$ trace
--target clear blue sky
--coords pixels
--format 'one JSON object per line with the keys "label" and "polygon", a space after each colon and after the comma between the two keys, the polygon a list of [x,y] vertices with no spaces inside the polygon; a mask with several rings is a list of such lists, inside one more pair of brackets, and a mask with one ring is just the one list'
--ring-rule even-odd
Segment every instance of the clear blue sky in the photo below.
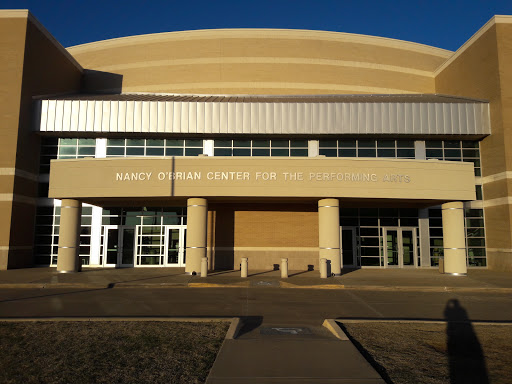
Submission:
{"label": "clear blue sky", "polygon": [[393,38],[421,43],[455,51],[495,14],[512,14],[512,0],[358,0],[260,0],[256,1],[200,0],[117,0],[90,0],[86,1],[72,0],[0,0],[0,9],[29,9],[50,32],[66,47],[110,38],[160,32],[218,28],[279,28],[324,30],[363,34]]}

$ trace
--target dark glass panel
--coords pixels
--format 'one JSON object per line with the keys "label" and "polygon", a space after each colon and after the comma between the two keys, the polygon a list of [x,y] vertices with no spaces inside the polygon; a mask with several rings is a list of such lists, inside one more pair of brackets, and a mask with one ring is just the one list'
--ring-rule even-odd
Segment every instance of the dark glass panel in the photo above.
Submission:
{"label": "dark glass panel", "polygon": [[461,142],[459,141],[444,141],[444,148],[460,148],[461,146]]}
{"label": "dark glass panel", "polygon": [[291,149],[290,152],[290,156],[303,157],[307,157],[308,155],[308,149]]}
{"label": "dark glass panel", "polygon": [[253,148],[252,155],[253,156],[270,156],[270,149],[257,149]]}
{"label": "dark glass panel", "polygon": [[322,148],[337,148],[337,141],[335,140],[319,140],[319,147]]}
{"label": "dark glass panel", "polygon": [[183,156],[184,150],[183,148],[171,148],[167,147],[165,150],[165,155],[168,156]]}
{"label": "dark glass panel", "polygon": [[479,148],[479,142],[477,141],[462,141],[462,147],[465,148]]}
{"label": "dark glass panel", "polygon": [[96,142],[96,140],[95,139],[87,138],[80,138],[82,139],[78,139],[78,145],[80,146],[84,145],[85,146],[95,146]]}
{"label": "dark glass panel", "polygon": [[146,146],[157,147],[161,147],[165,145],[165,140],[161,139],[147,139],[146,142]]}
{"label": "dark glass panel", "polygon": [[125,148],[123,147],[107,147],[107,150],[106,155],[109,156],[124,156],[124,152]]}
{"label": "dark glass panel", "polygon": [[344,140],[339,140],[338,143],[339,148],[356,148],[356,140],[354,139],[342,139]]}
{"label": "dark glass panel", "polygon": [[289,141],[287,140],[277,140],[273,139],[272,141],[271,139],[271,147],[274,148],[288,148],[289,146]]}
{"label": "dark glass panel", "polygon": [[338,152],[338,156],[341,157],[357,157],[356,149],[355,148],[353,149],[339,149]]}
{"label": "dark glass panel", "polygon": [[289,156],[289,150],[287,149],[276,149],[272,148],[271,151],[271,156]]}
{"label": "dark glass panel", "polygon": [[185,140],[185,147],[203,147],[203,141],[199,139],[192,139],[188,140]]}
{"label": "dark glass panel", "polygon": [[330,149],[320,148],[319,150],[319,154],[328,157],[337,157],[337,150],[335,149]]}
{"label": "dark glass panel", "polygon": [[394,218],[388,217],[384,218],[380,218],[380,225],[383,226],[398,226],[398,218],[396,217]]}
{"label": "dark glass panel", "polygon": [[127,146],[126,151],[127,156],[144,156],[144,148],[142,147],[128,147]]}
{"label": "dark glass panel", "polygon": [[166,146],[169,147],[183,147],[184,145],[184,140],[174,139],[167,139],[166,142]]}
{"label": "dark glass panel", "polygon": [[[233,147],[251,147],[251,141],[249,140],[234,140],[233,143]],[[229,140],[221,140],[221,142],[229,142]],[[230,146],[228,145],[218,145],[221,146]],[[217,146],[216,144],[217,140],[215,142],[215,146]]]}
{"label": "dark glass panel", "polygon": [[395,158],[395,149],[378,149],[377,152],[377,157]]}
{"label": "dark glass panel", "polygon": [[233,151],[233,156],[251,156],[251,149],[249,148],[234,148]]}
{"label": "dark glass panel", "polygon": [[395,140],[378,140],[377,143],[377,147],[380,148],[395,148]]}
{"label": "dark glass panel", "polygon": [[290,140],[290,147],[293,148],[308,148],[308,141],[306,140]]}
{"label": "dark glass panel", "polygon": [[159,148],[146,148],[146,156],[163,156],[165,152],[163,147]]}
{"label": "dark glass panel", "polygon": [[375,148],[376,142],[375,140],[371,140],[363,139],[358,141],[358,148]]}
{"label": "dark glass panel", "polygon": [[201,147],[197,148],[185,148],[185,156],[197,156],[203,153],[203,148]]}
{"label": "dark glass panel", "polygon": [[78,139],[74,138],[60,138],[59,140],[59,144],[60,146],[67,145],[76,146],[78,142]]}
{"label": "dark glass panel", "polygon": [[232,156],[233,154],[233,150],[230,148],[215,148],[214,151],[214,155],[217,156]]}
{"label": "dark glass panel", "polygon": [[485,250],[485,248],[468,248],[468,255],[470,256],[483,257],[486,255]]}
{"label": "dark glass panel", "polygon": [[107,147],[110,146],[124,146],[125,144],[125,139],[107,139]]}
{"label": "dark glass panel", "polygon": [[359,148],[358,151],[358,157],[368,157],[368,158],[372,157],[376,157],[376,150],[374,149],[365,149]]}
{"label": "dark glass panel", "polygon": [[426,149],[426,155],[427,159],[432,158],[439,158],[439,159],[443,158],[443,153],[442,149]]}
{"label": "dark glass panel", "polygon": [[146,145],[144,139],[126,139],[126,146],[128,147],[133,146],[138,147]]}
{"label": "dark glass panel", "polygon": [[410,148],[414,149],[414,141],[412,140],[397,140],[397,148]]}
{"label": "dark glass panel", "polygon": [[433,141],[429,140],[425,142],[425,144],[427,149],[432,148],[442,148],[442,141]]}
{"label": "dark glass panel", "polygon": [[484,247],[485,245],[485,239],[483,238],[469,238],[468,237],[467,242],[468,247]]}
{"label": "dark glass panel", "polygon": [[255,147],[262,148],[266,147],[270,147],[270,140],[253,140],[252,142],[252,146]]}
{"label": "dark glass panel", "polygon": [[79,147],[78,150],[78,155],[81,156],[94,156],[95,154],[95,147]]}
{"label": "dark glass panel", "polygon": [[415,157],[415,153],[414,149],[397,149],[397,157],[400,158],[413,158]]}

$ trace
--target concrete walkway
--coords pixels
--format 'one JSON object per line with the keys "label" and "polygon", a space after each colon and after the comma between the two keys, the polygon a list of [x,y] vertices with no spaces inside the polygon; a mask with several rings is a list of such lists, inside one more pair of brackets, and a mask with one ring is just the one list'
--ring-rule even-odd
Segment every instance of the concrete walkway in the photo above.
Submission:
{"label": "concrete walkway", "polygon": [[384,384],[385,382],[375,370],[364,358],[349,340],[340,340],[323,327],[307,325],[265,324],[259,325],[248,323],[244,325],[236,339],[228,339],[224,342],[206,382],[208,384],[218,384],[297,383],[346,383],[369,384]]}
{"label": "concrete walkway", "polygon": [[344,271],[343,276],[325,279],[320,279],[318,271],[290,271],[288,279],[281,279],[279,271],[249,271],[249,278],[240,278],[240,271],[226,271],[212,272],[206,277],[185,275],[183,268],[149,268],[103,269],[84,268],[84,272],[69,274],[61,274],[56,272],[55,268],[30,268],[16,270],[0,271],[0,288],[83,288],[186,287],[193,288],[222,287],[248,287],[252,288],[265,287],[327,289],[388,290],[434,291],[489,291],[512,292],[512,273],[491,271],[483,269],[470,270],[466,277],[458,276],[442,275],[435,269],[364,269]]}

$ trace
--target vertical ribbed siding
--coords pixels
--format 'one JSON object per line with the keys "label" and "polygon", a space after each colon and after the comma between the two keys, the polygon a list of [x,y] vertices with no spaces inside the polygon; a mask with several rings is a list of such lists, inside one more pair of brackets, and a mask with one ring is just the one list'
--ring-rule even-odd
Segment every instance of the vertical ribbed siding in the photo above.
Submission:
{"label": "vertical ribbed siding", "polygon": [[36,128],[42,132],[90,132],[216,134],[284,134],[288,135],[335,134],[352,134],[356,135],[375,134],[404,135],[481,135],[490,134],[489,108],[487,103],[416,103],[381,102],[367,103],[346,102],[334,103],[282,102],[270,103],[236,102],[124,101],[73,100],[42,100],[36,102],[35,110],[37,119]]}

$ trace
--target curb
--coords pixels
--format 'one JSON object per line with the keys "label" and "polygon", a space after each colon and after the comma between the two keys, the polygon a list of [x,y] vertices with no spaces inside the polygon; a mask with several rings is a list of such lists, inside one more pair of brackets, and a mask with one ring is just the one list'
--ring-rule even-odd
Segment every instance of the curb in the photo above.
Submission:
{"label": "curb", "polygon": [[[116,283],[97,284],[91,283],[12,283],[0,284],[0,289],[114,289],[125,288],[123,289],[146,288],[261,288],[263,287],[251,285],[251,281],[242,281],[244,282],[230,283],[157,283],[152,284],[148,283],[137,284],[120,282]],[[279,286],[275,285],[266,287],[267,288],[302,289],[329,290],[374,291],[394,292],[398,291],[407,292],[464,292],[487,293],[512,293],[512,288],[488,287],[454,287],[432,286],[406,286],[354,285],[330,284],[308,285],[298,285],[283,281],[279,281]]]}
{"label": "curb", "polygon": [[324,327],[328,329],[334,336],[343,341],[350,341],[350,340],[343,330],[340,328],[335,319],[325,319],[322,325]]}
{"label": "curb", "polygon": [[222,322],[233,322],[234,318],[228,317],[214,317],[210,318],[204,317],[18,317],[4,318],[0,317],[0,322],[129,322],[184,322],[199,323]]}

